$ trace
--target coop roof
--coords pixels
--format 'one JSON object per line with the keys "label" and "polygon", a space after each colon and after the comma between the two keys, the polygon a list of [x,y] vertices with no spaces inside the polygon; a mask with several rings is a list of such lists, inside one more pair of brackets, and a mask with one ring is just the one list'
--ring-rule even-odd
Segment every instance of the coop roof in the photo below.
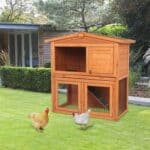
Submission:
{"label": "coop roof", "polygon": [[60,32],[58,31],[62,32],[67,30],[57,30],[56,27],[50,24],[36,24],[22,23],[10,23],[0,22],[0,30],[33,30],[37,31],[35,30],[39,31],[38,30],[47,32],[48,31],[56,31]]}
{"label": "coop roof", "polygon": [[45,42],[50,43],[48,42],[52,42],[68,39],[75,38],[88,37],[97,39],[107,41],[118,43],[127,44],[135,43],[135,40],[122,38],[114,37],[112,37],[101,35],[91,33],[83,32],[78,32],[76,33],[70,34],[59,37],[58,37],[51,39],[45,40]]}
{"label": "coop roof", "polygon": [[38,30],[40,26],[41,25],[33,24],[22,24],[8,23],[0,23],[0,29],[6,30],[10,29],[17,30]]}

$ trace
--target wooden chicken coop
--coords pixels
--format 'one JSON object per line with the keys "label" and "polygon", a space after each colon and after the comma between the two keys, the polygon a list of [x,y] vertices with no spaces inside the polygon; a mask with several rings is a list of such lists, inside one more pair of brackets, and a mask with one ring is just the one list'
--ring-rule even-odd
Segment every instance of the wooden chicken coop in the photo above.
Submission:
{"label": "wooden chicken coop", "polygon": [[51,72],[52,88],[52,108],[53,112],[57,112],[69,114],[73,112],[83,112],[90,108],[91,110],[91,117],[110,119],[114,120],[118,120],[121,116],[127,112],[128,108],[128,84],[129,62],[129,48],[130,44],[136,41],[129,39],[123,39],[97,35],[89,33],[82,32],[78,32],[49,40],[47,40],[51,45],[51,62],[52,68]]}

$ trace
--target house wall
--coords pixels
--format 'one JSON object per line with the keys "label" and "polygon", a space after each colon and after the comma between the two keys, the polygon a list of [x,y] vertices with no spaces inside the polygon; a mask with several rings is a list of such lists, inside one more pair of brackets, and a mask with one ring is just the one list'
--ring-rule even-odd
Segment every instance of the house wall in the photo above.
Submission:
{"label": "house wall", "polygon": [[48,43],[43,42],[47,39],[51,39],[55,37],[61,36],[67,34],[71,33],[68,31],[48,31],[50,32],[44,31],[40,31],[39,34],[39,66],[41,67],[45,65],[43,64],[50,62],[51,58],[50,57],[50,44]]}

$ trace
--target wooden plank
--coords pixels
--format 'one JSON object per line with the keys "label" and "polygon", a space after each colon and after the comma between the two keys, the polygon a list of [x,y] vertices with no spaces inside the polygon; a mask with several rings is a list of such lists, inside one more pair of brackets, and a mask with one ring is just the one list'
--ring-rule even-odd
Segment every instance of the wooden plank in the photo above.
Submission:
{"label": "wooden plank", "polygon": [[106,47],[102,47],[98,46],[100,47],[88,47],[89,53],[88,63],[89,71],[93,74],[112,74],[110,75],[114,74],[114,55],[113,48]]}
{"label": "wooden plank", "polygon": [[118,78],[119,74],[119,68],[118,70],[119,64],[119,47],[118,43],[114,43],[114,56],[113,54],[114,60],[114,76]]}
{"label": "wooden plank", "polygon": [[129,45],[121,44],[119,46],[119,77],[122,78],[120,77],[128,75],[129,71]]}
{"label": "wooden plank", "polygon": [[105,46],[101,43],[92,44],[86,43],[85,44],[81,43],[67,43],[69,44],[61,43],[56,43],[55,46],[58,47],[67,47],[65,46],[70,47],[82,47],[95,46],[101,46],[106,47],[104,46],[111,47],[112,47],[112,44],[107,44],[106,42]]}
{"label": "wooden plank", "polygon": [[56,81],[54,77],[53,79],[54,65],[54,44],[52,41],[51,48],[52,52],[51,59],[52,60],[51,65],[51,94],[52,108],[53,113],[56,109],[56,105],[57,107],[56,103],[56,99],[57,101],[56,96],[56,92],[57,90],[56,85]]}

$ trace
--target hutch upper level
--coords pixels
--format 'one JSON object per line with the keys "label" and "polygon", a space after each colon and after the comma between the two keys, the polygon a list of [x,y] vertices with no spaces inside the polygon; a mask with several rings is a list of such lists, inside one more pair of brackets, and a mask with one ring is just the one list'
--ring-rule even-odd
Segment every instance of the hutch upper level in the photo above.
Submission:
{"label": "hutch upper level", "polygon": [[52,39],[47,42],[51,42],[52,52],[51,51],[52,69],[53,73],[75,74],[85,75],[96,76],[119,77],[123,77],[128,75],[129,65],[129,44],[134,43],[134,40],[127,39],[115,38],[99,35],[95,35],[90,33],[80,32],[56,38]]}

